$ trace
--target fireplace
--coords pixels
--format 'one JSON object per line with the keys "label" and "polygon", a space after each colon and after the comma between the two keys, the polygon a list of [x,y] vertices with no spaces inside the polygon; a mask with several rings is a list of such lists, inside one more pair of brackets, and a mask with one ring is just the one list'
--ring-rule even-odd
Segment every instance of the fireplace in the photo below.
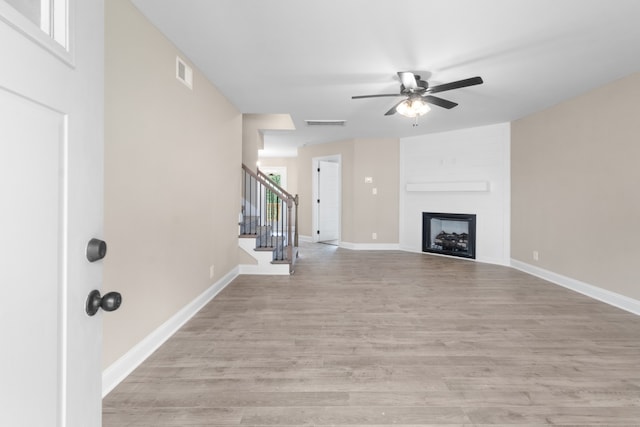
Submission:
{"label": "fireplace", "polygon": [[436,213],[423,212],[423,227],[422,248],[423,252],[427,252],[460,257],[475,259],[476,221],[476,214],[470,214]]}

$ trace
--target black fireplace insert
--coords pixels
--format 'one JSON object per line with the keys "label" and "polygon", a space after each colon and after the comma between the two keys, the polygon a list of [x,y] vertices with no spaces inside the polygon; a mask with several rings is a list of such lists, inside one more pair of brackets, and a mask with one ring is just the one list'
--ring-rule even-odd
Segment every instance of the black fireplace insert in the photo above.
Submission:
{"label": "black fireplace insert", "polygon": [[470,214],[439,213],[427,212],[423,212],[423,227],[422,248],[423,252],[427,252],[460,257],[475,259],[476,233],[476,214]]}

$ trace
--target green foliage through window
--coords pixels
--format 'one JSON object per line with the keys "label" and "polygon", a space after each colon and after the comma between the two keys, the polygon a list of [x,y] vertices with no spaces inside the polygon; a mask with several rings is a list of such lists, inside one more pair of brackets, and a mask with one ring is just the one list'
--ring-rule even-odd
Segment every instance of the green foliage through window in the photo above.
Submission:
{"label": "green foliage through window", "polygon": [[[280,207],[281,203],[280,200],[276,194],[269,190],[267,190],[266,195],[266,199],[267,219],[273,221],[278,221],[280,217]],[[280,187],[281,181],[281,176],[274,174],[269,174],[269,178]]]}

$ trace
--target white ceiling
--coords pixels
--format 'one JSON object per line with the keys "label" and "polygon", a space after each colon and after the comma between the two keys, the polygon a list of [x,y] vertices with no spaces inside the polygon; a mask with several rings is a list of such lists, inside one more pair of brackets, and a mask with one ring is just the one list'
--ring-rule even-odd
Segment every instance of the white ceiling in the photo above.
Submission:
{"label": "white ceiling", "polygon": [[[354,138],[379,137],[403,137],[514,120],[640,70],[640,0],[216,0],[133,0],[134,4],[177,46],[242,113],[290,113],[297,130],[265,133],[265,155],[294,155],[297,146]],[[414,71],[434,85],[476,76],[483,77],[485,84],[437,94],[461,105],[451,110],[435,107],[413,127],[413,120],[399,115],[383,116],[400,98],[380,98],[352,100],[350,96],[400,92],[397,71]],[[345,127],[307,127],[307,120],[347,120]]]}

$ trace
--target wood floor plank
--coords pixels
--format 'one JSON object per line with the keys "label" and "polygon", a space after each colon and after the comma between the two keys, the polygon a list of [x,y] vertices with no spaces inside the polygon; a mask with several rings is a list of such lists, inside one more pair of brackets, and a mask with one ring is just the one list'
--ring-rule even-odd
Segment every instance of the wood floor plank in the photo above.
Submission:
{"label": "wood floor plank", "polygon": [[271,426],[275,425],[352,426],[399,425],[403,426],[596,425],[640,425],[640,318],[592,299],[509,268],[435,256],[394,251],[351,251],[320,244],[304,244],[293,276],[240,276],[104,399],[103,426]]}

